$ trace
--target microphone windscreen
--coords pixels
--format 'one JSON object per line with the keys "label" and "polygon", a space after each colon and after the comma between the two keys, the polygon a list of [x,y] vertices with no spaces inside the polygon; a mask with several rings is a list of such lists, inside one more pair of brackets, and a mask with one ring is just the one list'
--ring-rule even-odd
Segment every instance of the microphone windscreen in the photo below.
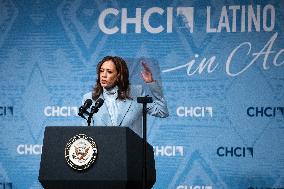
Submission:
{"label": "microphone windscreen", "polygon": [[84,104],[84,106],[88,109],[92,104],[92,100],[91,99],[87,99]]}
{"label": "microphone windscreen", "polygon": [[103,105],[104,101],[102,98],[100,98],[96,101],[95,105],[96,104],[95,106],[99,108],[100,107]]}

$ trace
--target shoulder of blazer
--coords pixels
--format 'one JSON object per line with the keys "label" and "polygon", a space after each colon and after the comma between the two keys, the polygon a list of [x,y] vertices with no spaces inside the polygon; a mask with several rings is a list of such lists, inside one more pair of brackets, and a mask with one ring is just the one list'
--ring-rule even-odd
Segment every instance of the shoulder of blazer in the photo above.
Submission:
{"label": "shoulder of blazer", "polygon": [[89,92],[83,95],[83,101],[87,99],[92,99],[92,92]]}
{"label": "shoulder of blazer", "polygon": [[[130,96],[135,98],[136,97],[141,96],[143,93],[143,86],[141,85],[131,85],[129,86],[130,88]],[[92,92],[89,92],[83,95],[83,102],[88,99],[92,99]]]}

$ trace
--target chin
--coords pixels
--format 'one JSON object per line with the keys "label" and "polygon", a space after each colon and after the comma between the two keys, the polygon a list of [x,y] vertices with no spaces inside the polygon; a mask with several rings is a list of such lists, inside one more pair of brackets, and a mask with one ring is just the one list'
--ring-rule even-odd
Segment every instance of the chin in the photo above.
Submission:
{"label": "chin", "polygon": [[108,85],[104,84],[106,85],[101,85],[102,87],[106,89],[110,89],[114,87],[116,85]]}
{"label": "chin", "polygon": [[110,88],[110,86],[106,84],[101,84],[101,87],[106,88]]}

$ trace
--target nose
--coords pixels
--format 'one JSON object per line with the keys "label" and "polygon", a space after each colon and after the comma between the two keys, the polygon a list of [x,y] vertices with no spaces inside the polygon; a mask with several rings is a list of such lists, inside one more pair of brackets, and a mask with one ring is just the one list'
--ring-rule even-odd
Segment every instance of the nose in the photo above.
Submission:
{"label": "nose", "polygon": [[106,78],[107,76],[107,72],[105,71],[104,70],[101,74],[102,77]]}

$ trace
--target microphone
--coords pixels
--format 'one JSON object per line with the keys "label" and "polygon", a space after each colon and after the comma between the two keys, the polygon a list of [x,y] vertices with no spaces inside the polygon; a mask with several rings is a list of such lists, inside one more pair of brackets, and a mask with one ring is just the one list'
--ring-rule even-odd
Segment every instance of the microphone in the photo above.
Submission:
{"label": "microphone", "polygon": [[99,98],[95,103],[95,104],[96,105],[92,106],[90,115],[91,114],[93,114],[98,112],[99,108],[103,105],[104,101],[102,98]]}
{"label": "microphone", "polygon": [[90,126],[91,122],[91,120],[94,114],[98,112],[99,108],[103,105],[104,101],[102,98],[99,98],[95,103],[94,107],[93,105],[89,114],[89,116],[87,120],[88,126]]}
{"label": "microphone", "polygon": [[84,113],[89,114],[89,112],[87,112],[87,109],[90,108],[91,104],[92,106],[92,100],[91,99],[87,99],[84,103],[79,109],[78,115],[85,119],[86,119],[84,115]]}

